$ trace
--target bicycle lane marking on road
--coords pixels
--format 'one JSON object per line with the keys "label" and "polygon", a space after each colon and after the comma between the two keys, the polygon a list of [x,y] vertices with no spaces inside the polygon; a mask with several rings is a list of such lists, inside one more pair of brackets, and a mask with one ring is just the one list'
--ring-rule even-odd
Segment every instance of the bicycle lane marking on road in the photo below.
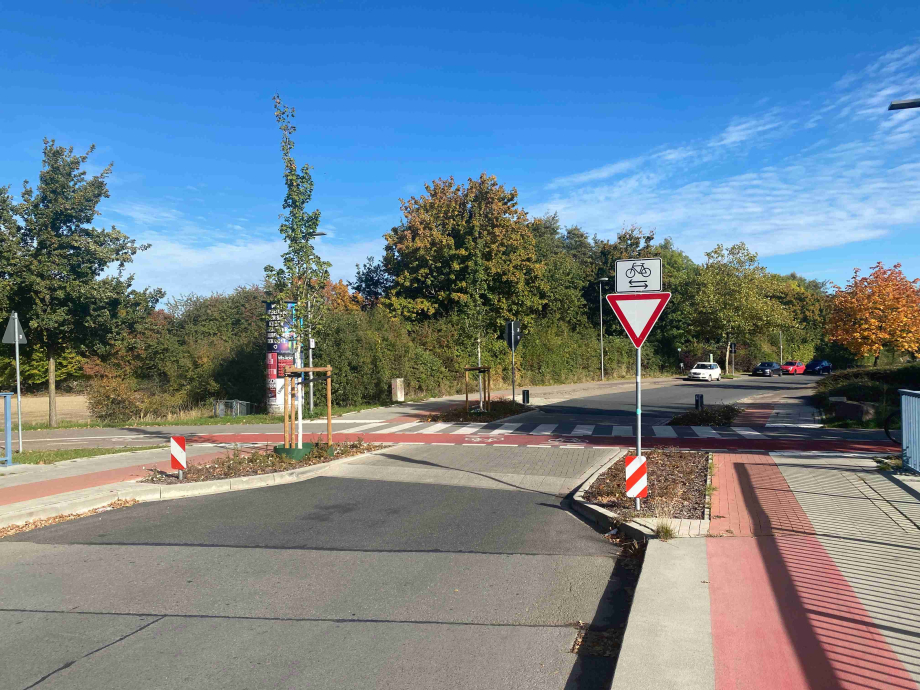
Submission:
{"label": "bicycle lane marking on road", "polygon": [[816,536],[814,528],[769,454],[719,454],[714,455],[712,520],[709,533],[724,538],[707,540],[713,641],[717,690],[748,688],[752,690],[803,690],[820,687],[916,689],[913,679],[879,631],[846,578]]}

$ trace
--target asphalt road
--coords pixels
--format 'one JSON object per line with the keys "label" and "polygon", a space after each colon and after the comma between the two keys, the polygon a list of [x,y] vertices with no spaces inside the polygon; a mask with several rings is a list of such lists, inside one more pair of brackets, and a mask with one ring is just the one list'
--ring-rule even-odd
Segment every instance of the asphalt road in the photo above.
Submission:
{"label": "asphalt road", "polygon": [[[676,379],[652,384],[642,384],[642,415],[644,424],[664,424],[674,416],[694,406],[695,394],[704,394],[705,404],[734,403],[748,397],[779,391],[800,392],[803,397],[810,395],[810,386],[815,383],[817,377],[789,376],[770,378],[743,375],[737,378],[711,382],[680,380]],[[605,423],[624,424],[635,423],[635,388],[627,390],[575,398],[560,403],[547,405],[534,412],[516,417],[515,421],[539,421],[543,423],[562,423],[568,421],[574,416],[585,423]]]}
{"label": "asphalt road", "polygon": [[[463,688],[607,688],[613,673],[613,659],[571,654],[577,620],[608,628],[625,620],[629,581],[615,565],[619,550],[563,508],[560,499],[544,493],[324,477],[301,483],[235,493],[144,504],[0,540],[0,628],[8,652],[0,670],[0,688],[139,688]],[[452,446],[444,454],[465,452]]]}

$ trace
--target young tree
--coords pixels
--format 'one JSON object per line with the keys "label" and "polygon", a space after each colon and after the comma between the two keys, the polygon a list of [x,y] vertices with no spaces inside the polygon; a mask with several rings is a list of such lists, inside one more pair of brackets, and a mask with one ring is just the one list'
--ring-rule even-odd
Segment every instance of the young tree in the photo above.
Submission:
{"label": "young tree", "polygon": [[879,354],[886,347],[916,355],[920,353],[920,279],[908,280],[901,271],[899,263],[888,269],[879,261],[868,276],[861,276],[858,268],[854,269],[853,277],[845,288],[836,285],[827,331],[829,340],[842,345],[859,357],[874,355],[874,365],[878,365]]}
{"label": "young tree", "polygon": [[711,342],[724,343],[727,363],[730,342],[748,339],[761,332],[784,325],[788,318],[778,303],[769,298],[769,278],[766,271],[757,261],[757,254],[750,251],[741,241],[727,249],[721,244],[706,254],[706,261],[700,268],[695,281],[692,327],[698,336]]}
{"label": "young tree", "polygon": [[277,269],[269,265],[265,267],[266,281],[271,287],[273,300],[294,302],[297,318],[294,327],[296,338],[302,342],[319,328],[326,308],[323,292],[329,279],[329,263],[322,260],[314,250],[313,242],[319,234],[320,210],[309,212],[305,209],[311,200],[314,186],[308,163],[299,169],[292,154],[294,143],[292,137],[297,128],[292,124],[296,109],[284,105],[279,95],[273,97],[276,120],[282,133],[281,146],[286,192],[283,204],[286,213],[281,215],[280,232],[287,244],[287,250],[282,256],[283,266]]}
{"label": "young tree", "polygon": [[83,155],[74,155],[72,147],[57,146],[54,140],[44,139],[43,166],[36,190],[24,182],[20,203],[14,203],[7,187],[0,190],[0,284],[11,309],[17,310],[25,326],[30,344],[43,348],[48,357],[49,426],[56,427],[56,359],[66,350],[81,354],[103,354],[151,311],[164,293],[159,289],[138,291],[132,289],[133,275],[125,275],[124,270],[138,252],[146,250],[150,245],[140,246],[114,227],[109,229],[92,227],[100,201],[109,197],[106,180],[112,169],[111,163],[99,174],[88,179],[82,169],[94,147]]}

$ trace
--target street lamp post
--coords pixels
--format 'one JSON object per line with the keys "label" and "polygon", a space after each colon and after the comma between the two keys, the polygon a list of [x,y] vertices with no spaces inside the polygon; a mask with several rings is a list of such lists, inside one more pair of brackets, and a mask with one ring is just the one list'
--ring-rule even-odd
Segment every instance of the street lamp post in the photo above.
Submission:
{"label": "street lamp post", "polygon": [[600,328],[600,350],[601,372],[602,383],[605,379],[604,364],[603,324],[603,304],[602,283],[608,281],[608,278],[599,278],[599,306]]}
{"label": "street lamp post", "polygon": [[888,111],[915,108],[920,108],[920,98],[916,98],[912,99],[909,99],[891,102],[888,108]]}

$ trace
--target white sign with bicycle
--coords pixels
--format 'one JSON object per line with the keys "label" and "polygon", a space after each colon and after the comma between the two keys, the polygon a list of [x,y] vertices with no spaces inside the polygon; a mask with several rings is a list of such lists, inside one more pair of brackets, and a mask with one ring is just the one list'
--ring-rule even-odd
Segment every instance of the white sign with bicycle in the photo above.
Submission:
{"label": "white sign with bicycle", "polygon": [[662,292],[662,282],[661,259],[655,258],[653,259],[619,260],[615,261],[615,292],[620,293]]}

